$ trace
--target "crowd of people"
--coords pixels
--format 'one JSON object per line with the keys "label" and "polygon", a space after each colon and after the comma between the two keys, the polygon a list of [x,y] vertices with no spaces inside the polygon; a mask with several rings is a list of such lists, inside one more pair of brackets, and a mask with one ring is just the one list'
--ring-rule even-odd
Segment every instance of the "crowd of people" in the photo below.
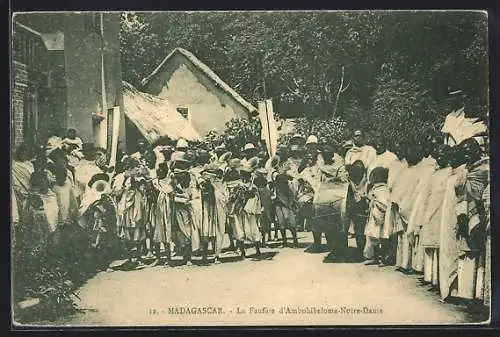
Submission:
{"label": "crowd of people", "polygon": [[[155,144],[139,141],[137,153],[119,154],[114,167],[109,167],[105,152],[81,141],[72,129],[65,138],[53,137],[34,152],[23,145],[18,148],[13,162],[12,215],[14,227],[30,227],[32,248],[42,249],[64,238],[58,234],[68,225],[93,232],[92,247],[98,250],[114,237],[126,243],[129,263],[139,266],[171,266],[175,256],[180,256],[184,264],[192,264],[193,255],[199,255],[204,263],[220,263],[223,247],[246,258],[249,244],[255,248],[255,257],[259,257],[269,241],[282,240],[282,246],[288,246],[291,232],[291,247],[299,247],[299,232],[312,231],[313,242],[305,252],[322,252],[324,237],[333,262],[362,261],[367,265],[392,266],[404,273],[423,273],[424,281],[438,288],[443,300],[451,296],[489,301],[490,275],[489,174],[488,150],[475,134],[451,146],[438,137],[423,137],[409,146],[385,143],[383,135],[373,137],[373,144],[366,144],[364,132],[354,131],[352,138],[340,144],[325,144],[314,135],[294,135],[287,144],[280,145],[272,157],[261,144],[246,143],[239,153],[227,151],[224,144],[201,144],[194,146],[183,139]],[[355,255],[349,247],[349,237],[355,242]]]}

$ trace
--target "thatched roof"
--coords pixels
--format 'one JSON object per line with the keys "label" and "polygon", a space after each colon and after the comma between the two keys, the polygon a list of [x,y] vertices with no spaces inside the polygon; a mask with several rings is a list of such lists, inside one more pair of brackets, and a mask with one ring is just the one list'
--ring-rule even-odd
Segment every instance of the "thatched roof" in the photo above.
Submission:
{"label": "thatched roof", "polygon": [[145,86],[156,74],[160,72],[163,67],[176,53],[180,53],[185,57],[196,67],[200,70],[207,76],[216,83],[217,86],[219,87],[245,108],[249,113],[254,114],[258,111],[256,108],[242,97],[206,65],[198,59],[195,55],[188,51],[182,48],[176,48],[169,54],[166,57],[152,73],[142,81],[141,85]]}
{"label": "thatched roof", "polygon": [[183,117],[164,99],[145,93],[139,91],[127,82],[123,81],[123,88],[122,86],[125,114],[147,140],[152,143],[165,136],[175,140],[182,137],[190,141],[199,140],[202,138],[189,122]]}

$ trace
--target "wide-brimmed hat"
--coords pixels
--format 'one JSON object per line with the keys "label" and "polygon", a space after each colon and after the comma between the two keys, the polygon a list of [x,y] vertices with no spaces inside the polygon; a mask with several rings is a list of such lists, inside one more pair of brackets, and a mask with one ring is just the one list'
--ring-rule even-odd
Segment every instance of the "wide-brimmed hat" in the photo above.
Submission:
{"label": "wide-brimmed hat", "polygon": [[230,180],[226,182],[226,186],[229,188],[233,188],[241,184],[241,179],[237,178],[239,179]]}
{"label": "wide-brimmed hat", "polygon": [[240,168],[241,164],[241,160],[237,158],[234,158],[229,161],[229,167],[234,168]]}
{"label": "wide-brimmed hat", "polygon": [[220,156],[218,160],[220,164],[221,163],[228,162],[232,157],[232,152],[228,152],[230,151],[226,152]]}
{"label": "wide-brimmed hat", "polygon": [[88,186],[93,192],[96,196],[99,195],[106,194],[111,192],[110,179],[108,175],[103,173],[98,173],[91,178],[88,184]]}
{"label": "wide-brimmed hat", "polygon": [[363,136],[363,132],[360,130],[355,130],[354,132],[354,136]]}
{"label": "wide-brimmed hat", "polygon": [[226,148],[225,144],[221,144],[217,146],[213,149],[216,151],[224,151]]}
{"label": "wide-brimmed hat", "polygon": [[220,166],[214,163],[210,163],[205,166],[201,172],[202,174],[214,176],[218,175],[220,171]]}
{"label": "wide-brimmed hat", "polygon": [[172,167],[175,171],[175,169],[184,171],[189,169],[190,163],[185,152],[179,151],[177,151],[173,153],[171,157]]}
{"label": "wide-brimmed hat", "polygon": [[184,168],[177,167],[173,168],[172,172],[175,174],[184,173],[189,172],[189,170],[185,168]]}
{"label": "wide-brimmed hat", "polygon": [[243,151],[245,152],[254,151],[256,150],[256,147],[251,143],[247,143],[244,147]]}
{"label": "wide-brimmed hat", "polygon": [[318,139],[315,135],[311,135],[307,138],[306,145],[311,144],[318,144]]}
{"label": "wide-brimmed hat", "polygon": [[354,144],[352,140],[349,140],[345,142],[344,141],[343,146],[345,148],[350,148],[354,147]]}
{"label": "wide-brimmed hat", "polygon": [[259,168],[255,170],[255,173],[262,176],[266,176],[268,173],[268,171],[264,168]]}
{"label": "wide-brimmed hat", "polygon": [[275,167],[279,165],[280,163],[280,157],[276,155],[274,155],[271,159],[270,157],[270,162],[269,162],[271,167]]}
{"label": "wide-brimmed hat", "polygon": [[171,160],[173,162],[187,162],[190,160],[188,160],[186,152],[180,151],[174,151],[176,152],[172,153]]}
{"label": "wide-brimmed hat", "polygon": [[87,187],[91,187],[96,183],[102,181],[102,182],[109,183],[110,178],[107,174],[103,173],[96,173],[98,174],[94,174],[90,179],[87,185],[89,186]]}
{"label": "wide-brimmed hat", "polygon": [[187,148],[188,146],[188,142],[183,138],[179,138],[176,144],[176,148]]}
{"label": "wide-brimmed hat", "polygon": [[290,142],[291,144],[304,145],[306,143],[306,139],[303,135],[299,134],[295,134],[290,138]]}
{"label": "wide-brimmed hat", "polygon": [[252,157],[247,163],[240,168],[242,171],[251,173],[252,172],[258,167],[259,162],[259,158],[257,157]]}

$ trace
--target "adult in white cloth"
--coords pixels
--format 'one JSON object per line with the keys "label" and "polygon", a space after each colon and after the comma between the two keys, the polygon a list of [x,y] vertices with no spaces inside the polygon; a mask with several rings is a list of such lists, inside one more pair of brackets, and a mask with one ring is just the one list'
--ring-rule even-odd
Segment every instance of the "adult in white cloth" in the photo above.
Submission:
{"label": "adult in white cloth", "polygon": [[375,148],[371,146],[365,144],[365,139],[364,134],[359,130],[355,130],[353,138],[354,147],[350,148],[347,152],[345,156],[345,165],[352,165],[355,161],[359,160],[363,163],[366,168],[370,167],[372,162],[374,161],[377,155]]}
{"label": "adult in white cloth", "polygon": [[377,137],[374,146],[376,153],[375,157],[373,159],[367,169],[367,177],[370,178],[370,175],[373,169],[377,167],[383,167],[381,168],[389,169],[392,165],[399,158],[394,153],[388,150],[386,145],[384,141],[381,137]]}

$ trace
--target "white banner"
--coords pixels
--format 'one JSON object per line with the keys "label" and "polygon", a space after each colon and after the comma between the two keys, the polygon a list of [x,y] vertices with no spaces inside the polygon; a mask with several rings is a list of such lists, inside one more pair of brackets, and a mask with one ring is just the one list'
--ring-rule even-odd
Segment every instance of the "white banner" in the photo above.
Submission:
{"label": "white banner", "polygon": [[118,145],[119,132],[120,122],[120,107],[116,105],[113,109],[112,133],[111,152],[109,166],[114,167],[116,164],[116,160]]}
{"label": "white banner", "polygon": [[259,101],[258,104],[259,115],[261,123],[262,128],[261,133],[261,138],[265,141],[270,158],[276,154],[278,133],[275,119],[274,118],[272,101],[273,100],[269,99],[265,101]]}

